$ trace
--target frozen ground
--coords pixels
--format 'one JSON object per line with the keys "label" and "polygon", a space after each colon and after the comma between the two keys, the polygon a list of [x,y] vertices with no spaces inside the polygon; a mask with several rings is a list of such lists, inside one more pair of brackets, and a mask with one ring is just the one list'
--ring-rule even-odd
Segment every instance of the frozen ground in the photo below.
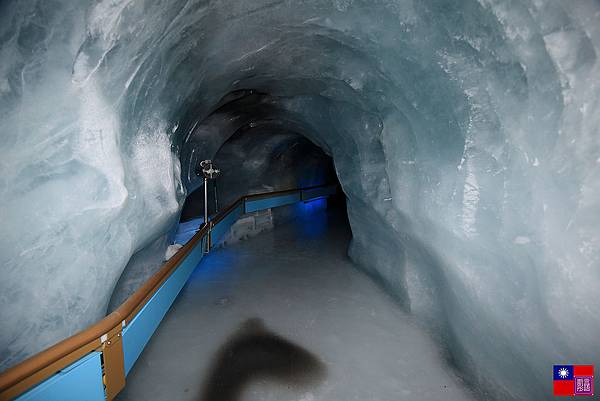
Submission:
{"label": "frozen ground", "polygon": [[296,223],[286,224],[251,239],[215,251],[205,258],[196,270],[127,379],[127,387],[117,400],[207,400],[315,401],[468,400],[473,398],[445,363],[433,341],[373,281],[355,268],[346,255],[351,233],[346,222],[338,215],[321,213]]}

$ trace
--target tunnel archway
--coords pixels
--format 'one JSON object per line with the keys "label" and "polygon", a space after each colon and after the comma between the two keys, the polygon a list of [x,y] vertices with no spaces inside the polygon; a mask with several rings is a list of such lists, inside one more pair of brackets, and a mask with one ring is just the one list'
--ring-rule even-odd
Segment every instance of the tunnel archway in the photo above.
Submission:
{"label": "tunnel archway", "polygon": [[[112,312],[161,266],[170,251],[165,249],[171,244],[182,245],[203,225],[204,201],[204,191],[201,178],[198,174],[200,160],[211,159],[222,172],[216,180],[209,180],[208,212],[211,217],[217,212],[218,202],[224,209],[244,195],[311,187],[321,185],[339,185],[332,157],[326,154],[326,150],[311,141],[309,137],[319,137],[312,127],[304,122],[299,116],[290,115],[289,111],[279,105],[276,97],[254,89],[232,91],[218,101],[212,112],[193,128],[183,142],[182,158],[187,161],[187,172],[181,172],[190,192],[185,198],[179,218],[180,224],[159,235],[131,257],[115,286],[109,304],[108,313]],[[290,207],[275,210],[266,217],[268,224],[242,236],[254,235],[273,226],[275,221],[281,223],[321,208],[299,208]],[[344,194],[340,189],[340,194],[329,202],[345,213]]]}
{"label": "tunnel archway", "polygon": [[[225,207],[244,195],[264,192],[277,191],[336,183],[337,179],[332,159],[317,146],[300,134],[287,130],[282,124],[269,121],[255,121],[237,130],[218,150],[212,160],[221,170],[221,175],[210,184],[217,185],[217,197],[220,204]],[[182,210],[181,221],[186,221],[202,215],[204,200],[203,188],[200,188],[188,195]],[[213,201],[214,196],[212,192],[209,204],[209,213],[214,213],[216,207]]]}
{"label": "tunnel archway", "polygon": [[186,194],[195,191],[199,182],[193,173],[198,160],[212,157],[230,135],[249,124],[281,124],[282,132],[302,134],[334,158],[336,172],[348,201],[348,213],[354,234],[350,254],[437,335],[453,363],[471,385],[498,399],[525,399],[548,393],[545,371],[557,359],[585,360],[595,351],[600,322],[595,311],[600,303],[598,208],[598,89],[600,38],[597,1],[561,3],[550,1],[319,1],[80,1],[11,0],[0,3],[0,129],[4,137],[0,149],[1,242],[0,319],[0,370],[95,322],[105,314],[111,293],[132,256],[151,248],[174,228]]}

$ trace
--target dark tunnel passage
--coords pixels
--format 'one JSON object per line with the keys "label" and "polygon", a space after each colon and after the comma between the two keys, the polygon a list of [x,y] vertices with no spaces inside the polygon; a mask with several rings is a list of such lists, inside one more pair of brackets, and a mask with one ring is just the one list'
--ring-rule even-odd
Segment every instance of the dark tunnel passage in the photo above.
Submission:
{"label": "dark tunnel passage", "polygon": [[[186,140],[188,145],[183,152],[191,148],[188,180],[195,183],[199,181],[197,165],[205,157],[211,158],[221,172],[217,178],[209,181],[208,211],[210,216],[215,214],[220,203],[222,210],[244,195],[311,187],[321,185],[339,185],[333,159],[303,134],[308,128],[290,121],[286,113],[278,108],[272,96],[252,90],[239,90],[228,94],[217,103],[218,107],[204,120],[197,125],[193,134]],[[188,194],[182,207],[178,222],[185,223],[179,230],[175,227],[132,256],[113,290],[108,309],[109,313],[115,310],[160,267],[165,258],[165,248],[170,244],[182,244],[203,223],[204,205],[204,187],[200,185]],[[268,219],[266,224],[254,224],[255,228],[238,236],[254,235],[276,224],[285,222],[306,213],[293,206],[270,210],[262,219]],[[340,190],[340,194],[329,202],[345,213],[344,193]],[[216,140],[214,134],[215,120],[219,122]],[[184,233],[181,240],[177,233],[183,228]],[[199,150],[203,152],[202,157],[195,155]]]}
{"label": "dark tunnel passage", "polygon": [[[324,341],[301,345],[327,367],[327,377],[302,397],[304,401],[353,396],[351,391],[336,394],[332,383],[352,390],[327,358],[346,355],[341,344],[372,344],[366,353],[351,353],[341,366],[356,372],[348,378],[378,382],[377,372],[384,371],[386,392],[360,395],[383,399],[429,399],[406,385],[411,367],[398,362],[415,356],[386,353],[376,342],[402,351],[416,338],[430,366],[450,372],[452,385],[433,391],[490,400],[552,400],[553,385],[547,374],[556,363],[591,364],[600,360],[597,335],[600,330],[600,181],[597,173],[600,160],[600,3],[596,0],[561,2],[549,0],[273,0],[24,0],[0,1],[0,373],[98,321],[116,309],[179,249],[184,226],[196,222],[204,207],[202,180],[196,173],[201,160],[212,160],[222,171],[215,184],[220,209],[242,195],[331,183],[340,185],[339,198],[320,208],[316,202],[269,212],[268,221],[281,217],[282,224],[258,230],[260,215],[252,216],[255,235],[232,236],[202,262],[208,272],[196,272],[180,304],[193,303],[190,287],[218,296],[230,287],[206,288],[199,278],[236,280],[225,265],[243,270],[242,260],[265,269],[254,272],[281,285],[290,280],[287,294],[267,287],[264,298],[284,308],[286,295],[331,319],[330,302],[346,314],[333,322],[350,334],[347,340],[328,335],[333,326],[321,326]],[[219,326],[222,341],[249,318],[261,317],[270,331],[296,345],[292,338],[318,317],[300,314],[294,324],[233,308],[229,327]],[[318,265],[322,256],[324,271],[306,269],[315,281],[329,286],[313,293],[309,284],[298,281],[292,266]],[[195,313],[185,308],[170,320],[183,327],[198,324]],[[281,267],[282,277],[271,271],[262,254]],[[250,385],[244,397],[269,397]],[[220,326],[217,312],[202,316]],[[183,377],[200,379],[200,373],[179,371]],[[214,353],[222,344],[204,337]],[[367,292],[353,297],[354,284]],[[210,214],[218,208],[211,197]],[[209,350],[199,356],[210,361]]]}
{"label": "dark tunnel passage", "polygon": [[[266,94],[258,94],[252,90],[246,90],[227,95],[219,104],[223,104],[208,119],[221,114],[233,115],[236,123],[235,130],[218,149],[212,158],[216,166],[222,170],[218,179],[211,181],[211,201],[209,205],[209,214],[215,214],[214,187],[216,183],[218,202],[225,208],[243,195],[338,183],[332,159],[320,148],[293,128],[300,128],[281,120],[272,106]],[[202,187],[187,195],[179,220],[183,222],[202,215],[204,208],[204,191]]]}
{"label": "dark tunnel passage", "polygon": [[[217,201],[224,207],[230,204],[243,195],[298,188],[303,188],[336,183],[337,179],[332,159],[303,136],[292,132],[281,132],[279,126],[272,127],[261,125],[247,132],[243,131],[238,132],[219,149],[213,161],[221,171],[220,177],[211,181],[211,200],[209,204],[209,213],[214,213],[217,207],[214,201],[214,185],[217,185]],[[204,189],[200,188],[187,196],[182,210],[181,221],[186,221],[202,215],[204,208]]]}

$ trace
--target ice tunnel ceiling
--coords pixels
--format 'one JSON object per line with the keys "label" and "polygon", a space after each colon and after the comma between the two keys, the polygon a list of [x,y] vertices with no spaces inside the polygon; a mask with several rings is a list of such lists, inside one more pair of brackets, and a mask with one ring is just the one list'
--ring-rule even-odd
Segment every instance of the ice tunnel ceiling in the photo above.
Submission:
{"label": "ice tunnel ceiling", "polygon": [[177,222],[186,195],[199,186],[192,172],[198,160],[214,157],[223,144],[239,130],[275,133],[298,133],[331,156],[346,197],[353,234],[350,257],[373,275],[436,336],[449,361],[475,390],[495,399],[537,399],[548,391],[546,376],[552,362],[588,363],[599,359],[597,334],[600,330],[600,179],[600,94],[599,90],[600,6],[599,1],[401,0],[108,1],[14,0],[0,3],[0,222],[0,371],[96,321],[105,313],[113,289],[132,255],[152,245]]}

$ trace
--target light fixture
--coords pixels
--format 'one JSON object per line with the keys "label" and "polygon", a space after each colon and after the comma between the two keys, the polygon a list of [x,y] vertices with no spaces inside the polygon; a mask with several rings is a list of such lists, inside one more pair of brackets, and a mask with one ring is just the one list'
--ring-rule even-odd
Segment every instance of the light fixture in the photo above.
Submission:
{"label": "light fixture", "polygon": [[[211,160],[204,160],[199,163],[200,169],[196,169],[196,174],[198,175],[202,174],[204,183],[204,225],[208,225],[208,180],[215,180],[220,173],[220,170],[216,168]],[[215,194],[215,205],[217,205],[216,196],[216,191]]]}

